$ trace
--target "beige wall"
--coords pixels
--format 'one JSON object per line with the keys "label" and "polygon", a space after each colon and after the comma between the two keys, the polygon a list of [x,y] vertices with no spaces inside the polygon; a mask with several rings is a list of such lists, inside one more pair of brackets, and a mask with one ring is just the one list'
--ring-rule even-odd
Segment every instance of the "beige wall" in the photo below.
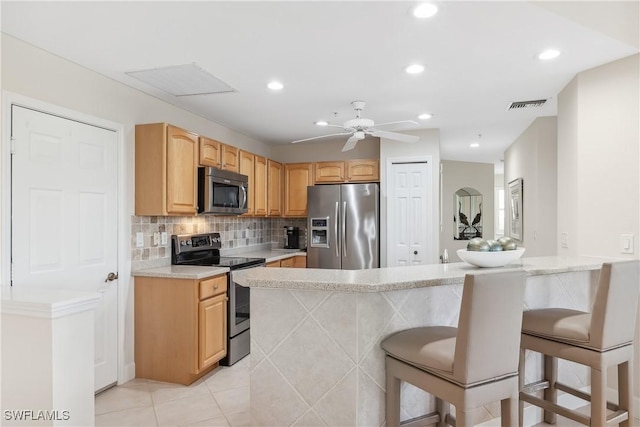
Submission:
{"label": "beige wall", "polygon": [[[569,232],[569,248],[558,248],[559,255],[571,254],[634,258],[640,258],[640,93],[639,54],[579,73],[563,90],[558,96],[558,232]],[[635,253],[628,255],[620,253],[620,237],[622,233],[635,235]],[[636,323],[635,354],[634,369],[637,374],[640,370],[640,311]],[[635,392],[637,409],[640,395],[640,385],[636,375]],[[615,386],[615,374],[611,370],[609,377],[611,387]]]}
{"label": "beige wall", "polygon": [[423,157],[430,156],[432,163],[432,195],[433,199],[432,220],[430,226],[433,238],[432,243],[434,250],[434,255],[428,263],[438,263],[439,245],[439,225],[440,217],[439,210],[440,190],[439,181],[440,145],[439,129],[426,129],[425,130],[407,131],[402,133],[419,136],[420,140],[412,144],[395,141],[381,138],[380,143],[381,204],[380,208],[381,216],[380,220],[381,226],[380,253],[381,267],[386,266],[387,251],[386,218],[387,209],[386,172],[386,163],[389,158],[407,158],[419,156]]}
{"label": "beige wall", "polygon": [[343,153],[342,148],[346,142],[347,136],[338,140],[329,140],[274,146],[271,151],[273,158],[281,162],[288,163],[325,161],[363,159],[377,159],[380,155],[380,139],[371,137],[359,142],[354,149]]}
{"label": "beige wall", "polygon": [[[504,182],[507,200],[509,200],[508,189],[508,183],[518,178],[523,178],[523,236],[518,245],[526,248],[525,257],[556,255],[557,218],[556,214],[557,192],[557,117],[542,117],[536,119],[516,140],[505,152],[504,159]],[[510,205],[506,202],[505,209],[505,236],[509,236],[510,228]]]}
{"label": "beige wall", "polygon": [[473,188],[482,194],[482,222],[484,239],[494,239],[494,164],[468,162],[448,161],[441,161],[442,169],[442,226],[440,232],[440,253],[447,249],[449,257],[449,262],[461,262],[456,253],[457,249],[465,249],[469,241],[454,240],[454,226],[453,217],[457,212],[457,208],[454,209],[455,193],[459,189],[467,187]]}

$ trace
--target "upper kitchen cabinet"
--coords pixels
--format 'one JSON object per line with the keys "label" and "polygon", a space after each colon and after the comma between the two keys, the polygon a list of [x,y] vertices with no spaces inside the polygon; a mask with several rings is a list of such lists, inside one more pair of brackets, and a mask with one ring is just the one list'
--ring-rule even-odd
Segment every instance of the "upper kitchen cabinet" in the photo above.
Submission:
{"label": "upper kitchen cabinet", "polygon": [[296,163],[285,165],[284,214],[285,217],[303,217],[307,215],[307,187],[314,184],[313,177],[313,167],[312,163]]}
{"label": "upper kitchen cabinet", "polygon": [[344,182],[345,173],[345,163],[342,161],[331,161],[329,162],[319,162],[315,163],[315,183],[339,183]]}
{"label": "upper kitchen cabinet", "polygon": [[195,215],[197,207],[197,181],[198,141],[197,135],[164,123],[136,125],[135,130],[135,214],[143,216]]}
{"label": "upper kitchen cabinet", "polygon": [[254,189],[249,188],[249,192],[254,194],[254,216],[266,216],[267,212],[267,184],[268,180],[267,173],[267,158],[256,155],[254,157],[254,174],[255,172],[254,181]]}
{"label": "upper kitchen cabinet", "polygon": [[268,158],[267,163],[267,216],[282,216],[282,207],[283,203],[282,198],[283,176],[283,165]]}
{"label": "upper kitchen cabinet", "polygon": [[375,182],[380,180],[379,173],[379,159],[373,159],[371,160],[353,160],[347,161],[347,182]]}
{"label": "upper kitchen cabinet", "polygon": [[241,150],[239,152],[239,173],[248,176],[248,187],[247,212],[244,216],[253,216],[255,213],[256,184],[255,175],[255,154]]}
{"label": "upper kitchen cabinet", "polygon": [[199,137],[199,164],[202,166],[208,166],[235,172],[239,172],[239,149],[225,144],[210,138],[204,137]]}

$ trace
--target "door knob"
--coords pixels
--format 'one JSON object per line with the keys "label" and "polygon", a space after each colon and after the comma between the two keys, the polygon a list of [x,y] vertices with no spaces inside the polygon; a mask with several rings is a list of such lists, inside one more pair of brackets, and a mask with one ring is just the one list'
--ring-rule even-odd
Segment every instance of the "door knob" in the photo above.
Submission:
{"label": "door knob", "polygon": [[413,254],[416,255],[418,254],[418,251],[416,250],[414,250]]}
{"label": "door knob", "polygon": [[110,272],[105,280],[105,283],[109,281],[112,281],[118,279],[118,274],[116,273]]}

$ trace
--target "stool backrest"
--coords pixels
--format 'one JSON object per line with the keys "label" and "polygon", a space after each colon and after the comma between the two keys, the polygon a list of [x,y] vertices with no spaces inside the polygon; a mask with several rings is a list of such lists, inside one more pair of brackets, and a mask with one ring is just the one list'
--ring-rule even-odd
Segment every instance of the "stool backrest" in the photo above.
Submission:
{"label": "stool backrest", "polygon": [[591,317],[590,336],[590,344],[596,348],[605,349],[625,344],[633,341],[640,289],[640,260],[630,260],[608,263],[604,263],[600,271],[600,275]]}
{"label": "stool backrest", "polygon": [[457,381],[468,384],[517,373],[518,367],[525,283],[525,271],[510,271],[497,273],[466,274],[465,279],[456,342],[453,375]]}

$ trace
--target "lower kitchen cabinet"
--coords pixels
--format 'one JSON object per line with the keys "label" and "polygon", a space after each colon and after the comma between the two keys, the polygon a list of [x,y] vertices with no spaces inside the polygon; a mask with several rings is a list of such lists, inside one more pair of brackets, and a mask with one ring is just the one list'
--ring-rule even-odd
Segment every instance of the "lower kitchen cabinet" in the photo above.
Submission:
{"label": "lower kitchen cabinet", "polygon": [[266,267],[297,268],[306,268],[306,256],[294,256],[287,258],[270,262],[266,264]]}
{"label": "lower kitchen cabinet", "polygon": [[188,385],[217,366],[219,360],[226,356],[227,312],[227,278],[224,274],[200,280],[147,277],[136,277],[134,297],[136,377]]}
{"label": "lower kitchen cabinet", "polygon": [[266,267],[274,268],[278,268],[281,267],[281,261],[279,260],[275,261],[274,261],[266,263]]}
{"label": "lower kitchen cabinet", "polygon": [[293,257],[293,267],[296,268],[306,268],[307,266],[307,257],[305,256],[297,256]]}
{"label": "lower kitchen cabinet", "polygon": [[293,257],[289,257],[291,258],[282,259],[280,262],[280,267],[285,268],[292,268],[294,263],[293,262]]}

